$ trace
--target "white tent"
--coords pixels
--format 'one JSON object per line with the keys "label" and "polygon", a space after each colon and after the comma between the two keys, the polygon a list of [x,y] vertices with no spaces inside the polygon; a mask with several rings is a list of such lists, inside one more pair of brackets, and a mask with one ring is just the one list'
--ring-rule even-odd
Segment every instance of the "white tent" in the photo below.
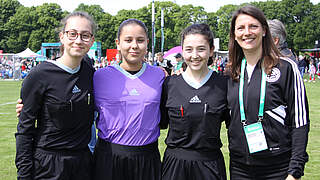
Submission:
{"label": "white tent", "polygon": [[34,52],[28,48],[27,49],[21,52],[16,54],[18,56],[22,58],[35,57],[42,56]]}

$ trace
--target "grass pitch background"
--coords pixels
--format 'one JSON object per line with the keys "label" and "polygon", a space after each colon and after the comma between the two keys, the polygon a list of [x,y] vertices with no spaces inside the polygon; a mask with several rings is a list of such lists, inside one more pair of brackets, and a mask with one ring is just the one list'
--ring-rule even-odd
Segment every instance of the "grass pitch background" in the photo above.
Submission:
{"label": "grass pitch background", "polygon": [[[14,134],[16,131],[16,127],[18,120],[16,117],[15,109],[15,105],[20,93],[21,81],[0,81],[0,180],[16,180],[16,169],[14,161],[15,159],[15,139]],[[307,150],[309,157],[309,161],[306,165],[305,170],[304,180],[316,180],[320,179],[320,106],[320,81],[318,78],[316,83],[309,82],[305,82],[309,105],[309,113],[311,125]],[[228,169],[229,159],[228,155],[226,130],[223,126],[221,133],[221,137],[223,142],[222,152],[223,151],[227,168],[227,175],[228,173]],[[166,136],[166,130],[162,130],[159,140],[159,148],[162,155],[165,149],[164,141]]]}

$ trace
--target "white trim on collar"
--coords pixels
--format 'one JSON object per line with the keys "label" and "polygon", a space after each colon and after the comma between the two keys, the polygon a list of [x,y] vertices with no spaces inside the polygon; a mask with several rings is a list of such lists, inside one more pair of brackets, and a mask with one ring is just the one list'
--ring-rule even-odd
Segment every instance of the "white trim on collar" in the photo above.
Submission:
{"label": "white trim on collar", "polygon": [[144,64],[143,62],[142,67],[136,74],[131,74],[118,65],[119,64],[111,65],[114,67],[127,77],[131,79],[135,79],[140,77],[145,71],[147,66],[145,62]]}
{"label": "white trim on collar", "polygon": [[54,64],[57,65],[57,66],[71,74],[73,74],[77,73],[80,69],[80,65],[77,67],[73,69],[65,65],[60,62],[51,60],[48,60],[46,61]]}
{"label": "white trim on collar", "polygon": [[187,74],[188,73],[183,72],[182,75],[183,79],[185,80],[187,84],[196,89],[198,89],[204,85],[209,79],[211,76],[213,72],[213,70],[209,70],[209,71],[203,80],[199,83],[193,81]]}

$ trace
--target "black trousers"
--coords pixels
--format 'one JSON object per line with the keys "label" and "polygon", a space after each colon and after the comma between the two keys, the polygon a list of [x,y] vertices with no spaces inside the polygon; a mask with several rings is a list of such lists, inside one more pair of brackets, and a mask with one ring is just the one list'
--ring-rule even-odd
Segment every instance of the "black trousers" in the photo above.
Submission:
{"label": "black trousers", "polygon": [[226,180],[226,172],[224,160],[223,155],[220,150],[204,153],[177,148],[173,149],[167,148],[165,154],[163,162],[162,171],[162,180]]}
{"label": "black trousers", "polygon": [[285,180],[288,175],[288,168],[289,164],[288,163],[284,163],[268,165],[264,166],[248,165],[237,162],[230,160],[230,179],[233,180]]}
{"label": "black trousers", "polygon": [[127,146],[115,144],[110,143],[100,139],[99,138],[94,152],[94,180],[160,180],[161,172],[161,165],[160,154],[158,148],[158,142],[143,146]]}
{"label": "black trousers", "polygon": [[91,180],[92,176],[91,169],[92,169],[93,161],[92,155],[88,148],[87,150],[79,151],[75,152],[57,151],[48,151],[40,149],[36,149],[34,155],[34,180]]}

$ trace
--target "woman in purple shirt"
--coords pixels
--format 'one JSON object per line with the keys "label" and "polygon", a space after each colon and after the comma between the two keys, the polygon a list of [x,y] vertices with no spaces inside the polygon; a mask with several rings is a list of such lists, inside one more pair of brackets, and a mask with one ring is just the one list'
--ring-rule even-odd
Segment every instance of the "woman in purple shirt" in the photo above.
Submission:
{"label": "woman in purple shirt", "polygon": [[156,180],[160,179],[160,170],[161,164],[157,141],[160,134],[159,124],[160,120],[160,104],[162,84],[166,75],[160,68],[151,66],[144,62],[144,57],[147,52],[148,37],[146,26],[141,21],[134,19],[129,19],[122,22],[118,30],[116,42],[117,48],[120,52],[122,60],[121,65],[114,65],[97,71],[94,75],[93,81],[94,85],[94,96],[97,109],[100,115],[97,121],[98,136],[98,140],[94,154],[95,158],[95,175],[94,179],[98,180],[107,178],[119,180],[126,180],[130,179],[143,180]]}

